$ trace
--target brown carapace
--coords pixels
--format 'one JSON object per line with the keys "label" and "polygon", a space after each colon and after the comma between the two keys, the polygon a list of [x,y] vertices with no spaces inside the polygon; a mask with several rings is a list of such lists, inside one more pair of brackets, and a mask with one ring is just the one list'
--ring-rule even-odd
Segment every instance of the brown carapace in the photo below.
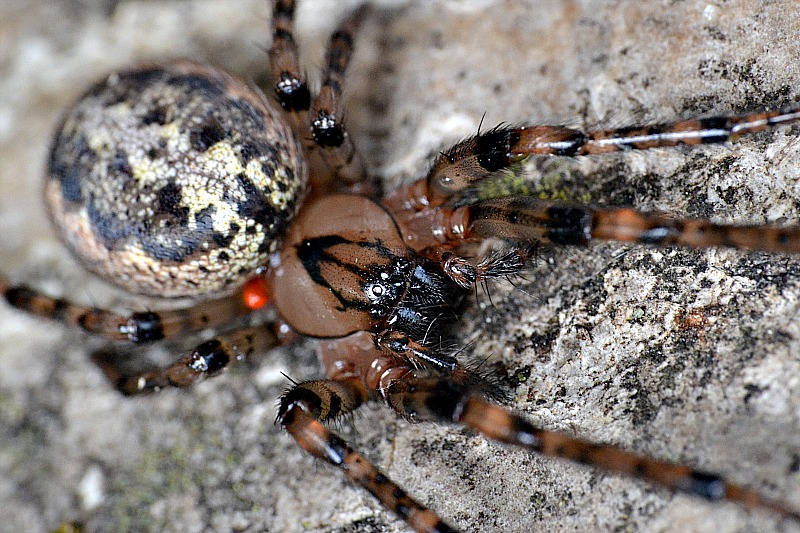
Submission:
{"label": "brown carapace", "polygon": [[[713,500],[731,500],[800,521],[799,512],[709,473],[538,428],[496,402],[502,395],[490,381],[472,371],[441,344],[476,284],[520,273],[540,245],[583,245],[598,239],[693,247],[723,246],[783,253],[800,253],[800,227],[729,226],[619,208],[596,208],[541,200],[531,197],[477,198],[475,186],[535,155],[585,156],[616,151],[723,142],[800,120],[800,107],[741,116],[708,118],[633,128],[581,131],[555,126],[499,126],[466,139],[439,155],[426,177],[382,197],[342,124],[341,92],[361,11],[347,18],[331,37],[320,92],[313,98],[301,72],[292,31],[295,6],[292,0],[274,1],[271,59],[278,104],[220,70],[188,62],[148,66],[114,74],[91,88],[65,119],[52,149],[45,191],[52,216],[70,248],[93,270],[128,291],[169,296],[204,296],[190,308],[122,315],[53,298],[0,279],[0,291],[12,306],[116,340],[145,344],[215,327],[221,332],[161,370],[126,376],[107,360],[97,360],[123,394],[138,394],[191,385],[250,355],[296,337],[278,332],[284,327],[319,340],[323,378],[295,384],[280,400],[277,420],[303,449],[339,468],[417,532],[454,531],[439,516],[414,499],[323,424],[372,401],[382,401],[406,420],[460,424],[491,439],[539,453],[645,479],[669,489]],[[232,328],[228,325],[262,305],[273,305],[279,318],[267,325]],[[475,259],[468,254],[487,238],[502,238],[507,248]]]}

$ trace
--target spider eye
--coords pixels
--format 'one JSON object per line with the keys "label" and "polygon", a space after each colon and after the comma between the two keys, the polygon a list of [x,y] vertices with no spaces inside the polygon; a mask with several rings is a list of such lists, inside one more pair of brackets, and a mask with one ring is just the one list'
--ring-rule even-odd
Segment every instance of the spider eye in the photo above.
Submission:
{"label": "spider eye", "polygon": [[380,299],[384,295],[386,291],[382,285],[378,283],[374,283],[367,286],[367,294],[370,300],[374,301]]}
{"label": "spider eye", "polygon": [[367,299],[372,305],[372,307],[385,307],[390,306],[400,298],[405,283],[402,275],[398,272],[391,273],[381,272],[379,281],[372,280],[367,282],[362,286]]}

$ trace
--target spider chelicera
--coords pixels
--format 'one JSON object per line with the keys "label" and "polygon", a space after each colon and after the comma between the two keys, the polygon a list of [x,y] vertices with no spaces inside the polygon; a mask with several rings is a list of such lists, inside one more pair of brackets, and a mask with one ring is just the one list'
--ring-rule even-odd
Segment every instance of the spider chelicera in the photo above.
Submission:
{"label": "spider chelicera", "polygon": [[[687,313],[686,317],[682,317],[686,319],[685,322],[689,324],[691,324],[695,323],[690,320],[694,315],[691,315]],[[632,315],[632,319],[636,319],[636,315]]]}

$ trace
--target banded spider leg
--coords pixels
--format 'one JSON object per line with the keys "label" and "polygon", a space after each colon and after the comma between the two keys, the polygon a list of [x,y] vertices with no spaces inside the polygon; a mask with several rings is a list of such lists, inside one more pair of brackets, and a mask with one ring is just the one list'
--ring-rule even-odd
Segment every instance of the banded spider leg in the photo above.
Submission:
{"label": "banded spider leg", "polygon": [[[343,229],[366,212],[377,228],[381,215],[366,203],[343,197],[324,198],[303,214],[297,225],[305,231],[288,239],[288,250],[295,248],[312,281],[339,300],[342,326],[324,326],[330,335],[314,329],[313,322],[288,319],[303,331],[345,338],[332,344],[332,357],[324,359],[328,380],[299,383],[282,398],[278,419],[304,449],[340,468],[418,531],[452,531],[450,526],[409,496],[384,474],[319,423],[350,412],[369,398],[379,398],[407,419],[458,422],[489,437],[537,452],[640,477],[669,488],[714,500],[729,500],[774,511],[787,518],[800,519],[798,512],[713,474],[627,452],[613,446],[594,444],[562,433],[543,430],[483,398],[486,393],[457,361],[429,348],[411,323],[407,332],[401,324],[408,295],[389,313],[391,327],[366,320],[366,304],[346,279],[353,276],[368,287],[374,278],[388,280],[374,296],[380,302],[391,291],[394,268],[406,261],[403,242],[411,242],[423,256],[441,263],[442,272],[463,289],[496,273],[508,274],[522,267],[530,254],[528,247],[540,244],[586,244],[594,238],[701,247],[716,246],[756,248],[776,252],[800,251],[800,227],[785,228],[726,226],[699,220],[677,220],[627,209],[600,209],[556,204],[524,197],[471,201],[463,198],[477,182],[531,154],[575,155],[593,150],[599,140],[602,150],[644,148],[727,141],[731,137],[791,123],[800,118],[796,108],[780,112],[685,121],[642,128],[582,132],[547,126],[500,128],[470,138],[442,154],[427,177],[388,197],[385,204],[402,229],[361,231],[355,239]],[[506,254],[472,268],[467,260],[454,260],[450,250],[487,237],[501,237],[516,247],[518,261]],[[448,290],[443,280],[430,284],[413,273],[408,294],[420,289],[428,295],[427,305],[446,307]],[[369,323],[379,331],[373,348],[352,349],[344,331],[365,331]],[[338,230],[326,228],[320,222],[325,211],[339,213]],[[278,275],[273,280],[278,295],[294,274]],[[317,304],[308,304],[305,315],[314,317]]]}
{"label": "banded spider leg", "polygon": [[[458,511],[448,513],[446,512],[441,513],[448,517],[452,516],[454,517],[459,516],[454,520],[464,525],[469,526],[469,525],[478,524],[482,526],[487,525],[483,518],[479,518],[479,513],[484,513],[484,515],[489,513],[496,514],[502,514],[502,511],[499,513],[491,509],[494,507],[495,509],[499,507],[503,510],[508,510],[510,514],[516,512],[516,508],[511,506],[518,504],[520,500],[519,493],[525,493],[524,497],[520,499],[525,500],[520,504],[523,511],[519,514],[514,515],[514,524],[526,524],[522,527],[529,527],[527,526],[535,520],[530,516],[533,514],[540,513],[544,513],[545,517],[552,515],[557,515],[559,506],[555,501],[555,500],[552,496],[549,501],[542,504],[541,502],[541,498],[536,491],[540,489],[540,484],[538,476],[534,482],[532,475],[530,485],[526,484],[522,484],[514,482],[508,481],[512,478],[510,473],[505,475],[497,472],[501,472],[498,468],[494,468],[492,471],[496,472],[494,477],[498,478],[492,482],[493,486],[501,487],[497,490],[503,490],[504,486],[507,494],[500,498],[496,498],[497,501],[493,501],[492,502],[493,498],[486,498],[480,502],[474,502],[476,503],[480,503],[481,505],[474,504],[470,506],[462,503],[462,508],[466,509],[470,507],[468,511],[466,510],[461,514],[457,514]],[[656,445],[648,444],[646,441],[651,438],[651,434],[647,426],[643,426],[638,428],[640,434],[645,436],[640,437],[641,441],[637,443],[637,442],[626,444],[626,447],[630,449],[636,449],[647,450],[651,451],[656,450],[655,454],[661,457],[673,457],[673,448],[675,450],[674,454],[682,459],[685,457],[690,462],[693,464],[702,467],[707,463],[693,459],[696,457],[694,453],[695,446],[699,447],[702,446],[703,442],[696,442],[693,440],[687,444],[686,438],[679,435],[675,437],[671,431],[666,431],[662,428],[661,432],[657,433],[658,437],[658,441],[667,443],[664,447],[660,447]],[[600,492],[605,491],[607,494],[609,490],[609,482],[613,488],[619,487],[619,484],[613,485],[615,476],[608,476],[612,479],[611,483],[604,478],[599,481],[600,490],[596,489],[594,484],[597,479],[594,473],[585,473],[588,472],[593,472],[579,469],[578,471],[582,473],[577,476],[577,482],[573,481],[572,477],[568,478],[571,480],[567,483],[572,483],[572,486],[575,487],[574,493],[576,494],[575,500],[568,499],[558,500],[562,502],[561,506],[560,506],[563,512],[561,518],[566,521],[563,523],[573,523],[568,521],[575,518],[570,517],[575,514],[575,506],[577,505],[581,507],[588,506],[585,502],[590,498],[589,494],[593,494],[596,492]],[[423,437],[431,431],[435,432],[439,430],[434,429],[432,430],[427,427],[416,429],[411,429],[407,428],[400,430],[399,441],[396,448],[391,446],[391,452],[377,452],[378,463],[386,464],[390,465],[389,467],[393,472],[393,476],[402,477],[406,474],[402,471],[406,471],[410,470],[409,465],[409,461],[402,462],[403,452],[402,450],[405,445],[409,444],[409,439],[408,435],[413,434],[418,431],[422,433]],[[744,482],[746,485],[751,483],[755,484],[760,482],[757,480],[771,480],[767,483],[770,483],[773,478],[770,476],[773,474],[764,474],[757,468],[752,468],[752,465],[750,464],[743,465],[740,473],[736,467],[732,467],[728,464],[724,470],[727,472],[733,472],[735,478],[739,481]],[[610,436],[606,437],[603,433],[590,429],[586,429],[586,426],[581,426],[580,422],[575,422],[569,415],[563,418],[565,421],[563,426],[559,426],[559,422],[555,422],[555,425],[551,419],[549,426],[562,427],[566,428],[567,430],[571,430],[571,425],[578,426],[577,432],[579,433],[583,432],[592,434],[593,437],[597,437],[598,433],[601,436],[595,440],[604,441],[612,441],[616,442],[618,438],[620,442],[625,440],[621,437],[619,437],[619,434],[614,432],[614,428],[617,428],[618,432],[618,427],[613,424],[609,424]],[[125,412],[129,410],[129,409],[140,408],[144,411],[148,411],[147,415],[150,415],[149,411],[154,411],[151,417],[154,421],[158,419],[158,409],[150,406],[156,406],[162,403],[162,402],[166,403],[171,398],[179,398],[179,396],[168,395],[159,399],[151,398],[145,402],[132,402],[133,407],[127,407],[119,410],[120,414],[120,417],[124,416]],[[297,486],[303,485],[303,487],[310,486],[316,486],[315,483],[318,483],[314,478],[316,477],[316,474],[311,475],[307,473],[301,472],[296,472],[298,469],[295,467],[291,467],[291,474],[285,478],[281,482],[277,483],[282,486],[290,486],[289,491],[293,485],[295,479],[304,480],[308,481],[307,483],[304,481],[297,482]],[[267,512],[272,512],[276,513],[281,516],[284,516],[292,513],[285,510],[288,506],[284,505],[282,506],[273,504],[273,493],[269,491],[269,489],[261,485],[260,490],[265,491],[260,494],[266,494],[266,497],[256,498],[252,498],[252,502],[269,502],[269,505],[265,505],[264,509],[267,509]],[[462,440],[466,439],[467,443],[476,443],[481,441],[478,439],[472,439],[474,440],[467,439],[462,434],[454,433],[450,433],[445,442],[447,446],[432,446],[429,448],[451,448],[455,446],[458,452],[461,452]],[[524,408],[531,407],[539,402],[543,401],[542,398],[548,395],[548,391],[549,390],[545,389],[536,396],[525,396],[528,386],[529,385],[525,384],[520,386],[519,390],[520,390],[521,398],[525,406]],[[583,391],[580,390],[576,391],[571,388],[567,386],[566,398],[560,392],[552,395],[554,404],[546,404],[549,405],[553,405],[557,406],[561,402],[570,402],[570,396],[573,396],[573,398],[578,398],[577,402],[582,403],[584,398],[580,395]],[[479,479],[477,484],[476,482],[475,484],[474,473],[475,470],[474,465],[472,470],[468,470],[470,464],[465,464],[463,470],[459,467],[453,467],[450,464],[450,472],[456,471],[457,475],[464,475],[467,479],[466,483],[470,486],[474,487],[474,485],[484,485],[489,483],[482,483]],[[521,471],[530,472],[530,470],[524,467],[530,466],[526,463],[520,467],[519,462],[519,455],[515,455],[504,451],[497,447],[493,446],[489,448],[494,451],[495,454],[504,456],[508,462],[517,466],[515,467]],[[687,327],[690,332],[699,331],[702,324],[697,325],[698,322],[702,322],[703,316],[702,314],[698,318],[693,315],[689,315],[687,310],[687,316],[685,320],[681,317],[684,315],[679,315],[676,319],[676,323],[678,320],[678,318],[681,318],[681,324],[685,323],[688,324]],[[199,398],[211,400],[210,396],[206,396],[207,392],[205,391],[222,391],[224,396],[225,391],[228,390],[225,386],[224,380],[223,382],[219,382],[211,384],[209,388],[205,388],[201,389],[201,391],[197,393]],[[423,470],[429,466],[426,464],[418,464],[421,463],[428,463],[427,459],[428,455],[426,455],[424,460],[420,460],[420,455],[417,455],[416,449],[420,446],[416,446],[410,449],[415,450],[407,453],[411,456],[410,464],[418,467]],[[525,300],[521,300],[518,298],[511,296],[509,307],[516,306],[524,306],[528,307],[531,306],[535,306],[539,301],[535,298]],[[215,501],[217,500],[208,500],[202,497],[198,499],[198,506],[194,509],[202,508],[204,513],[207,510],[209,514],[213,513],[212,509],[214,509]],[[240,421],[238,426],[237,423],[232,420],[236,417],[232,417],[225,419],[225,421],[220,423],[220,425],[214,427],[226,427],[229,431],[236,432],[237,430],[241,431],[242,426]],[[199,404],[207,403],[203,401],[199,401],[197,402],[191,402],[193,403],[197,403],[198,405],[197,411],[194,412],[194,416],[191,415],[187,416],[187,424],[191,425],[193,419],[199,418],[205,411],[205,406]],[[245,459],[246,464],[248,464],[251,469],[257,469],[263,467],[262,463],[270,462],[270,460],[260,456],[258,461],[252,461],[248,459]],[[435,493],[435,489],[431,490],[426,485],[422,485],[426,487],[422,492],[423,494],[426,490],[429,495],[427,495],[423,498],[426,502],[431,501],[442,498],[442,496]],[[770,390],[765,393],[765,392],[759,392],[760,390],[751,391],[747,392],[754,398],[752,401],[757,402],[771,394]],[[430,472],[427,477],[431,478],[430,479],[431,486],[439,481],[435,481],[440,477],[438,474],[441,470],[449,467],[446,465],[442,465],[438,467],[438,472],[432,472],[428,469],[427,472]],[[683,91],[681,94],[687,95],[694,94],[692,91],[691,85],[683,85],[678,81],[676,81],[676,91]],[[479,117],[484,110],[484,109],[488,104],[482,101],[480,106],[476,109],[468,108],[468,112],[472,114],[472,117]],[[634,497],[629,495],[630,489],[627,487],[634,486],[634,493],[639,485],[634,484],[630,485],[625,485],[621,485],[626,488],[622,497],[626,501],[630,501],[634,499]],[[584,475],[591,478],[592,482],[592,486],[590,490],[580,486],[581,479],[580,475]],[[469,462],[470,457],[474,457],[476,456],[481,457],[486,457],[486,454],[483,453],[479,446],[478,449],[474,449],[469,453],[464,455]],[[509,359],[504,356],[503,350],[495,350],[492,348],[488,349],[484,349],[483,353],[490,353],[498,356],[502,359],[507,361]],[[519,53],[515,59],[515,65],[518,63],[524,62],[526,57],[530,55],[528,52],[533,48],[528,48],[524,50],[526,53]],[[300,501],[306,501],[302,498],[306,498],[308,491],[304,488],[295,490],[295,497]],[[453,499],[457,501],[462,501],[463,503],[465,497],[464,492],[460,494],[453,494],[452,496],[449,494],[444,497],[448,500]],[[285,471],[289,468],[285,465],[280,463],[280,461],[276,461],[277,465],[269,467],[269,472],[280,471],[282,467]],[[512,318],[506,319],[508,323],[507,322],[508,329],[512,330],[517,326],[513,323],[519,315],[517,314],[511,313]],[[417,485],[414,483],[409,481],[405,481],[401,483],[413,493],[416,493],[417,489]],[[651,509],[647,511],[643,511],[638,507],[636,507],[633,514],[639,513],[639,516],[646,514],[652,517],[652,513],[656,513],[658,512]],[[579,283],[576,287],[576,285],[571,285],[568,277],[561,280],[565,279],[567,283],[564,283],[565,291],[569,289],[582,289]],[[770,441],[770,437],[766,437],[763,435],[758,436],[754,438],[754,442],[758,442],[762,445]],[[203,490],[208,490],[209,485],[212,483],[207,480],[199,479],[194,481],[199,481],[198,486],[204,487]],[[349,501],[337,506],[337,504],[331,503],[331,508],[339,509],[350,508],[350,503]],[[526,108],[524,117],[539,116],[538,110],[534,111],[528,108]],[[348,498],[348,501],[352,496],[343,496],[335,495],[330,497],[326,497],[326,501],[328,498],[332,503],[335,499],[337,501],[342,501],[336,498]],[[201,442],[211,442],[208,437],[205,433],[197,437],[197,440]],[[241,432],[237,440],[243,442],[241,443],[247,442],[248,437],[244,434],[247,432]],[[669,283],[670,277],[670,272],[668,268],[665,273],[663,270],[662,272],[666,278],[662,283]],[[526,340],[530,340],[529,344],[534,344],[542,341],[537,337],[533,337],[531,338],[525,337]],[[635,247],[629,257],[636,255],[641,253],[642,247]],[[235,375],[229,376],[233,383],[240,383],[239,378],[242,376],[233,374]],[[432,507],[439,509],[444,509],[447,504],[439,502],[441,503],[432,504]],[[556,462],[553,462],[557,464],[553,467],[557,470],[553,470],[553,472],[563,472],[564,468]],[[552,42],[559,42],[566,43],[567,41],[566,39],[562,39],[547,37]],[[535,505],[528,506],[527,503],[529,498],[534,498],[534,495],[537,499]],[[152,491],[146,490],[151,487],[149,485],[145,490],[139,489],[139,492],[151,494],[155,494],[157,493]],[[463,102],[464,98],[459,98],[459,108],[463,110],[462,105],[469,106],[469,104]],[[763,96],[763,93],[759,93],[759,97],[763,97],[767,99],[764,101],[774,101],[775,97],[774,96],[770,98],[768,96]],[[501,310],[505,310],[504,304],[501,299],[497,313],[500,314]],[[769,424],[758,424],[754,423],[753,425],[759,428],[759,430],[769,426]],[[496,329],[489,326],[488,333],[495,335],[498,333]],[[373,420],[377,421],[374,414],[370,413],[365,415],[369,420]],[[612,400],[607,403],[609,410],[613,409],[616,404]],[[253,448],[253,443],[259,444],[262,440],[252,440],[248,442],[252,443],[249,448],[251,451]],[[566,483],[556,474],[550,474],[560,479],[554,484],[558,487],[558,483]],[[488,37],[483,37],[488,46],[490,46],[492,42],[492,39]],[[566,114],[568,108],[570,111],[573,109],[568,106],[563,106],[563,104],[560,108],[556,107],[558,109],[564,109]],[[688,3],[681,6],[675,7],[676,11],[679,11],[685,8]],[[730,440],[728,434],[718,437],[718,439]],[[163,470],[167,470],[174,467],[167,466],[167,461],[162,466]],[[686,17],[687,25],[690,25],[694,19],[690,17]],[[571,322],[569,322],[569,318],[565,319],[567,331],[569,329]],[[588,293],[585,291],[579,290],[575,292],[577,292],[584,297]],[[435,106],[433,106],[433,111],[429,111],[430,107],[426,106],[426,113],[431,112],[435,112]],[[687,353],[694,354],[689,357],[696,357],[696,351],[687,351]],[[537,471],[536,474],[543,474],[545,477],[549,474],[545,471],[546,472]],[[258,517],[259,510],[253,509],[253,515]],[[319,523],[327,523],[325,522],[315,522],[316,518],[313,518],[311,523],[315,525]],[[516,346],[513,342],[509,342],[505,346],[510,347]],[[577,88],[580,88],[580,81],[576,79],[575,84]],[[557,292],[556,295],[560,297],[566,294],[565,292]],[[556,317],[554,320],[557,322],[562,319],[558,316],[558,313],[555,313]],[[438,440],[433,441],[437,444],[441,442],[441,437],[434,437]],[[722,516],[724,520],[726,513],[724,512],[720,514],[715,514],[715,516]],[[709,338],[718,339],[718,336],[715,336],[713,331]],[[712,425],[715,421],[710,420],[705,424],[701,425]],[[578,31],[575,31],[573,35],[577,35],[581,33],[580,27],[578,27]],[[537,370],[542,368],[542,366],[548,366],[546,365],[534,365]],[[482,348],[486,348],[486,341],[482,339]],[[206,429],[208,429],[210,417],[206,419]],[[419,440],[415,439],[411,444],[419,445]],[[475,489],[473,487],[472,492],[467,492],[467,498],[469,498],[469,495],[474,493]],[[499,118],[495,119],[498,120],[509,115],[505,114],[501,114]],[[492,468],[488,462],[485,466],[487,470]],[[265,523],[272,525],[274,523],[269,521],[269,519],[266,519]],[[788,448],[785,446],[779,449],[783,452]],[[131,423],[131,425],[138,424],[142,421],[136,421]],[[518,21],[524,20],[521,17],[514,17]],[[562,267],[566,269],[569,268],[569,263],[568,263]],[[705,438],[706,443],[709,441],[713,441],[714,439]],[[511,366],[510,368],[514,369],[515,371],[520,367]],[[542,35],[541,29],[537,30],[538,35]],[[763,257],[756,254],[752,257],[758,258]],[[526,508],[529,512],[528,516],[524,514]],[[440,42],[435,39],[431,38],[431,42]],[[434,86],[433,82],[430,84],[425,87],[432,87]],[[435,455],[435,450],[430,453],[431,457]],[[705,452],[710,454],[713,461],[713,452]],[[369,500],[366,504],[366,506],[370,506],[371,500]],[[662,109],[660,116],[665,116],[665,114]],[[414,97],[417,99],[420,95],[415,93]],[[550,276],[549,280],[555,279],[555,276]],[[762,453],[768,454],[770,450],[766,450]],[[649,500],[644,500],[650,502],[652,508],[652,498]],[[177,466],[182,469],[186,467],[183,465]],[[775,43],[775,48],[779,48],[779,44]],[[768,432],[764,434],[772,436],[772,433]],[[455,453],[455,455],[461,457],[461,453]],[[663,495],[664,491],[658,491],[659,494]],[[686,411],[693,413],[689,407]],[[737,323],[734,323],[732,320],[729,324],[734,325]],[[95,457],[99,456],[94,451],[89,453],[95,453]],[[458,492],[458,489],[453,489],[452,492]],[[339,491],[345,493],[345,492],[349,495],[349,491]],[[671,389],[667,385],[666,390],[668,391]],[[470,63],[470,65],[477,65],[477,61],[476,63]],[[437,92],[437,98],[442,98]],[[147,427],[143,422],[141,427]],[[564,47],[568,50],[568,47],[565,43]],[[695,322],[691,322],[690,318],[693,320],[696,318]],[[680,503],[676,506],[681,509]],[[534,507],[535,509],[531,510],[528,507]],[[769,283],[775,282],[773,278]],[[622,320],[624,323],[627,319],[623,318]],[[638,25],[634,25],[633,28],[639,27]],[[430,47],[430,42],[425,45]],[[756,213],[757,218],[761,213]],[[279,443],[276,447],[277,448],[281,447]],[[542,481],[543,486],[547,481]],[[509,6],[509,9],[513,9],[513,6]],[[506,109],[511,108],[507,104]],[[674,252],[666,252],[668,255]],[[238,388],[235,384],[232,388]],[[243,412],[247,412],[247,408],[245,408]],[[703,435],[702,431],[700,431],[699,435]],[[722,364],[722,362],[714,361],[717,363]],[[705,510],[706,506],[700,507]],[[491,527],[491,520],[490,523],[487,527]],[[186,23],[193,23],[191,20]],[[372,442],[371,440],[369,446],[371,447]],[[673,509],[676,507],[675,506],[669,507]],[[353,520],[351,517],[346,520]],[[779,272],[779,268],[774,270]],[[246,455],[243,451],[241,455]],[[208,492],[203,492],[203,494],[208,494]],[[498,503],[501,499],[503,503]],[[138,511],[138,506],[134,508]],[[337,521],[337,517],[332,520]],[[442,40],[446,43],[447,39]],[[667,117],[671,114],[666,113]],[[279,353],[278,358],[282,357]],[[451,76],[455,79],[456,79],[456,76]],[[653,252],[654,255],[659,252]],[[509,337],[503,337],[507,340]],[[588,340],[585,343],[590,344]],[[261,399],[262,404],[263,403],[264,399]],[[704,440],[702,439],[698,437],[698,440]],[[433,458],[430,463],[433,464]],[[128,476],[132,479],[133,479],[133,476]],[[321,481],[320,483],[325,483],[325,481]],[[162,502],[167,500],[163,498]],[[285,524],[289,522],[284,522],[281,524]],[[586,28],[584,27],[581,29],[586,30]],[[252,39],[251,42],[254,40],[259,40],[257,39]],[[68,487],[70,487],[73,485],[69,484]],[[704,5],[700,7],[708,7]],[[452,258],[452,256],[448,256],[448,258]],[[542,282],[543,286],[546,282]],[[723,318],[723,320],[727,320],[727,318]],[[624,368],[624,364],[620,366]],[[602,507],[606,507],[605,503]],[[175,520],[179,520],[182,518],[178,518]],[[715,317],[711,316],[712,320]],[[297,372],[302,373],[302,370]],[[548,33],[544,35],[551,35]],[[788,53],[787,57],[791,55]],[[525,70],[519,69],[523,72]],[[491,99],[486,98],[487,101]],[[769,268],[769,264],[768,266],[764,268]],[[609,418],[612,416],[608,414]],[[509,478],[507,479],[500,479],[502,478]],[[280,524],[282,522],[275,522]],[[525,207],[531,207],[529,206],[522,206]],[[705,25],[708,22],[704,22]],[[433,36],[433,33],[429,34]],[[668,82],[672,84],[672,81]],[[34,157],[33,155],[28,157]],[[764,260],[766,262],[770,260]],[[636,322],[633,319],[632,322]],[[540,329],[535,331],[541,331]],[[537,353],[539,351],[537,347]],[[534,387],[531,385],[531,389]],[[177,407],[175,412],[177,413]],[[157,422],[151,422],[154,424]],[[280,451],[286,451],[285,449]],[[290,450],[288,453],[292,453]],[[540,509],[546,509],[543,511]],[[565,508],[567,511],[563,511]],[[268,528],[270,526],[264,526]],[[275,526],[279,528],[281,526]],[[514,349],[512,348],[506,348],[509,349]],[[183,402],[186,403],[191,403],[189,402]],[[583,497],[580,496],[582,493]],[[526,79],[526,84],[528,81]],[[414,105],[419,105],[418,103]],[[659,113],[654,113],[657,115]],[[578,279],[583,279],[582,277]],[[678,431],[676,429],[676,434]],[[389,447],[384,447],[385,449]],[[668,451],[663,451],[666,449]],[[94,460],[93,458],[89,460]],[[549,464],[548,462],[544,464]],[[738,464],[737,462],[733,464]],[[284,501],[283,499],[279,501]],[[273,507],[268,507],[271,505]],[[473,527],[478,527],[477,525]],[[591,122],[591,119],[588,121]],[[655,268],[658,270],[658,267]],[[541,357],[541,354],[538,355]],[[177,401],[180,403],[180,400]],[[244,446],[241,448],[244,449]],[[522,487],[522,490],[519,488]],[[447,490],[450,492],[450,489]],[[722,91],[720,91],[723,95]],[[736,100],[737,102],[740,100]],[[674,105],[678,105],[677,103]],[[680,254],[681,252],[677,252]],[[772,272],[771,270],[768,272]],[[767,283],[766,281],[763,283]],[[619,311],[622,313],[623,311]],[[487,335],[487,337],[491,335]],[[556,357],[555,355],[552,357]],[[702,401],[698,403],[702,403]],[[664,425],[662,422],[662,426]],[[534,464],[538,464],[538,462]],[[565,470],[569,470],[568,468]],[[446,473],[442,475],[446,475]],[[261,479],[263,480],[263,476]],[[678,500],[680,501],[680,497]],[[780,262],[780,260],[777,261]],[[550,333],[547,334],[550,335]],[[763,422],[763,420],[760,421]],[[591,425],[588,426],[591,427]],[[475,446],[472,447],[475,448]],[[458,499],[461,498],[461,500]],[[550,513],[550,515],[547,514]],[[531,106],[526,106],[527,107]]]}

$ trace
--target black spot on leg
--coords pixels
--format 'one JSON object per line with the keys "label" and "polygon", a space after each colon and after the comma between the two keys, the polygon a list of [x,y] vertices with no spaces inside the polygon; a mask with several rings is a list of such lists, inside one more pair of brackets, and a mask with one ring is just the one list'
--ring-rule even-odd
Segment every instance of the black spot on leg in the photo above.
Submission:
{"label": "black spot on leg", "polygon": [[461,411],[461,407],[465,397],[466,390],[463,386],[448,380],[441,380],[436,385],[426,402],[426,406],[429,411],[436,414],[440,419],[456,421],[454,416]]}
{"label": "black spot on leg", "polygon": [[687,491],[710,500],[714,501],[723,499],[726,494],[726,488],[724,480],[717,475],[703,472],[694,471],[690,475],[689,484]]}
{"label": "black spot on leg", "polygon": [[511,164],[510,151],[511,146],[515,144],[519,141],[519,134],[508,128],[495,128],[475,138],[475,151],[478,162],[485,170],[492,172],[506,168]]}
{"label": "black spot on leg", "polygon": [[562,141],[551,143],[552,148],[554,149],[553,154],[563,156],[575,156],[587,144],[588,139],[581,131],[575,131]]}
{"label": "black spot on leg", "polygon": [[727,141],[730,136],[730,125],[727,117],[723,117],[708,117],[699,120],[701,129],[703,131],[702,140],[703,143],[722,143]]}
{"label": "black spot on leg", "polygon": [[344,45],[348,47],[353,47],[353,40],[352,36],[349,32],[341,30],[336,30],[331,36],[331,41],[340,41]]}
{"label": "black spot on leg", "polygon": [[398,502],[394,510],[399,517],[405,520],[411,515],[412,509],[408,506],[402,503]]}
{"label": "black spot on leg", "polygon": [[457,531],[448,525],[443,522],[439,521],[434,527],[432,531],[436,533],[456,533]]}
{"label": "black spot on leg", "polygon": [[548,231],[546,237],[555,244],[575,245],[587,244],[591,231],[592,215],[592,211],[582,208],[563,206],[552,206],[547,209],[548,222],[547,220]]}
{"label": "black spot on leg", "polygon": [[27,287],[16,287],[8,290],[5,294],[6,299],[11,306],[21,309],[29,309],[32,301],[38,297],[38,293]]}
{"label": "black spot on leg", "polygon": [[518,416],[514,416],[511,420],[513,431],[516,437],[519,442],[525,442],[532,450],[541,451],[543,448],[543,443],[540,436],[542,431],[534,426],[529,422]]}
{"label": "black spot on leg", "polygon": [[[281,1],[275,3],[273,15],[275,18],[279,18],[292,19],[294,10],[294,5],[295,4]],[[276,32],[281,31],[286,31],[284,30],[277,29]]]}
{"label": "black spot on leg", "polygon": [[[53,301],[52,318],[56,320],[63,321],[66,319],[66,313],[73,306],[66,300],[58,298]],[[84,313],[78,321],[82,328],[89,330],[84,325],[83,321],[86,319],[89,313]]]}
{"label": "black spot on leg", "polygon": [[[310,106],[311,95],[307,85],[303,81],[296,78],[289,72],[281,72],[279,81],[275,85],[275,91],[280,104],[285,111],[294,112],[308,110]],[[289,40],[291,40],[291,34],[286,34]]]}
{"label": "black spot on leg", "polygon": [[[280,400],[279,413],[279,419],[285,415],[281,414],[290,412],[292,406],[301,406],[316,418],[320,418],[322,401],[317,393],[309,389],[307,385],[301,384],[286,393]],[[285,425],[288,423],[284,419],[283,424]]]}
{"label": "black spot on leg", "polygon": [[191,366],[196,370],[213,374],[223,369],[230,361],[230,356],[218,339],[212,339],[198,346],[192,354],[192,359]]}
{"label": "black spot on leg", "polygon": [[132,314],[128,327],[128,337],[132,342],[139,343],[151,342],[163,339],[164,335],[163,327],[160,316],[156,313],[148,312],[141,312]]}
{"label": "black spot on leg", "polygon": [[584,449],[582,449],[574,459],[577,463],[586,465],[590,464],[591,460],[591,458],[589,455],[588,450]]}
{"label": "black spot on leg", "polygon": [[[294,39],[292,33],[282,28],[276,28],[273,33],[273,38],[276,40],[285,40],[289,42],[294,42]],[[276,11],[276,17],[277,15],[277,9]]]}
{"label": "black spot on leg", "polygon": [[332,393],[329,398],[328,412],[324,419],[330,419],[335,417],[339,415],[341,411],[341,399],[338,394]]}
{"label": "black spot on leg", "polygon": [[344,129],[341,123],[333,116],[327,113],[320,112],[317,118],[313,121],[312,128],[312,135],[316,143],[324,147],[338,147],[342,145],[344,141]]}
{"label": "black spot on leg", "polygon": [[329,451],[334,453],[329,453],[326,457],[328,461],[335,465],[341,465],[346,457],[353,453],[352,449],[346,444],[346,442],[336,435],[331,435],[328,447]]}
{"label": "black spot on leg", "polygon": [[341,94],[342,90],[342,86],[337,80],[332,78],[329,78],[323,81],[323,87],[328,87],[333,93],[337,94]]}

